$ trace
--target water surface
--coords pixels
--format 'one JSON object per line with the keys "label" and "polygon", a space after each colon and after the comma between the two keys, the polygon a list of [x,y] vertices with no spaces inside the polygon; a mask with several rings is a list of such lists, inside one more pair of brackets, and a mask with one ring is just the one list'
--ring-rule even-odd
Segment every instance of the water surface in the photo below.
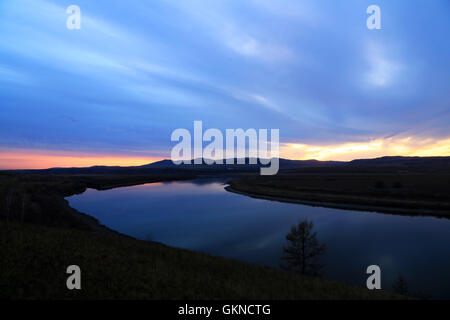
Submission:
{"label": "water surface", "polygon": [[84,193],[67,198],[71,206],[95,217],[106,226],[139,239],[158,241],[171,246],[189,249],[267,266],[278,267],[286,235],[292,226],[305,218],[313,221],[320,241],[329,247],[322,260],[325,265],[325,278],[365,286],[367,265],[380,265],[382,272],[382,288],[388,290],[400,273],[407,281],[410,291],[427,297],[450,298],[450,220],[430,217],[413,217],[306,206],[251,198],[225,191],[223,181],[203,180],[184,182],[157,183],[100,191],[89,189]]}

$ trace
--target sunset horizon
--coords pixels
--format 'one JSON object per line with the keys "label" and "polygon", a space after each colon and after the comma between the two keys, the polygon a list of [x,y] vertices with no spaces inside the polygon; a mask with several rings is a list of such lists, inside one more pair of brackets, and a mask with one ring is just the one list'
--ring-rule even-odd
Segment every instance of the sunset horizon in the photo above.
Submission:
{"label": "sunset horizon", "polygon": [[[394,142],[393,139],[377,139],[367,143],[361,142],[327,146],[289,143],[280,143],[280,158],[292,160],[346,161],[361,159],[370,159],[384,157],[450,157],[450,139],[439,141],[428,141],[419,145],[412,138],[408,137]],[[125,154],[84,152],[32,149],[1,149],[0,154],[0,170],[48,169],[58,167],[66,168],[75,167],[106,166],[139,166],[170,159],[170,151],[158,152],[161,156],[138,156],[135,151],[133,157]]]}

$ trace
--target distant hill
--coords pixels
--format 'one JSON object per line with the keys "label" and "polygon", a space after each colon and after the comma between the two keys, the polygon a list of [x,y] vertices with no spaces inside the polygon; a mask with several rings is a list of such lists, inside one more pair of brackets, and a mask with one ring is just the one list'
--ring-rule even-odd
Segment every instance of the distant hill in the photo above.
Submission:
{"label": "distant hill", "polygon": [[[329,161],[307,160],[292,160],[280,158],[279,161],[280,167],[284,168],[323,167],[327,167],[342,166],[346,164],[346,162],[334,161]],[[180,167],[185,167],[194,165],[194,159],[191,165],[187,164],[176,165],[170,160],[164,160],[141,166],[147,168],[157,168]],[[224,165],[216,164],[207,166],[235,166],[237,162],[237,159],[234,160],[235,165],[230,165],[226,164],[227,160],[223,160]],[[247,166],[257,166],[258,168],[262,165],[258,164],[249,164],[250,160],[249,158],[245,158],[245,162]],[[206,166],[206,162],[202,158],[202,164],[197,164],[194,166]]]}
{"label": "distant hill", "polygon": [[[203,160],[201,164],[186,164],[176,165],[170,160],[164,160],[140,166],[125,167],[113,166],[97,166],[81,168],[53,168],[41,170],[12,170],[16,172],[30,173],[65,174],[153,174],[161,172],[166,174],[174,172],[178,174],[188,172],[199,171],[211,173],[238,172],[250,172],[257,171],[262,166],[258,161],[258,164],[249,164],[249,158],[245,158],[245,164],[236,165],[238,159],[234,159],[234,164],[226,164],[225,159],[223,164],[219,164],[207,165]],[[298,160],[279,159],[280,170],[289,170],[315,168],[347,168],[347,171],[353,168],[381,168],[385,167],[396,168],[400,170],[416,169],[431,170],[450,170],[450,157],[398,157],[385,157],[370,159],[360,159],[347,162],[341,161]]]}
{"label": "distant hill", "polygon": [[175,164],[170,160],[166,160],[168,159],[164,160],[163,160],[152,163],[146,165],[140,166],[143,168],[165,168],[175,166]]}
{"label": "distant hill", "polygon": [[394,167],[401,167],[410,168],[414,167],[429,168],[450,168],[450,157],[407,157],[395,156],[393,157],[384,157],[372,159],[362,159],[350,161],[348,164],[350,166],[362,166],[381,167],[385,166]]}
{"label": "distant hill", "polygon": [[[407,167],[440,168],[450,168],[450,157],[411,157],[393,156],[389,157],[384,157],[369,159],[360,159],[349,161],[330,161],[308,160],[292,160],[280,158],[279,160],[280,168],[284,169],[330,167],[350,167],[354,166],[363,167]],[[141,167],[152,168],[186,167],[191,165],[176,165],[170,160],[164,160],[146,165]],[[249,158],[245,158],[245,162],[248,166]],[[206,165],[203,161],[203,164],[198,166]],[[260,167],[260,164],[254,166]]]}

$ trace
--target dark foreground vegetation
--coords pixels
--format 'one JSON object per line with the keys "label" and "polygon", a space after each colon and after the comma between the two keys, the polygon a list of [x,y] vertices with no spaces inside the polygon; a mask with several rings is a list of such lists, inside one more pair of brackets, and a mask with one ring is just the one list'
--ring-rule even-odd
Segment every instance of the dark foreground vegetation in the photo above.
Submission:
{"label": "dark foreground vegetation", "polygon": [[[115,235],[109,235],[81,230],[12,224],[7,228],[3,221],[0,225],[0,261],[1,265],[0,282],[0,299],[7,299],[389,299],[401,297],[389,293],[352,287],[342,284],[243,263],[185,250],[171,248],[157,243],[140,241]],[[66,288],[66,268],[70,265],[77,265],[81,267],[82,289],[71,291]]]}

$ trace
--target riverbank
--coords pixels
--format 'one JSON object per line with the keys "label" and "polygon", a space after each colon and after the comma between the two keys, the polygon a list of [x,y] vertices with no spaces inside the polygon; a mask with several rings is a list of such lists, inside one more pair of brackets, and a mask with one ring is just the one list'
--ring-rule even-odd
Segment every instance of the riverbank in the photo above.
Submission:
{"label": "riverbank", "polygon": [[[297,199],[292,199],[248,192],[235,189],[230,186],[226,186],[225,190],[229,192],[238,194],[258,199],[287,203],[300,204],[315,207],[323,207],[337,209],[357,211],[372,212],[399,215],[422,216],[433,216],[443,218],[450,218],[450,212],[445,211],[429,210],[414,209],[392,208],[378,206],[374,206],[353,204],[345,204],[320,201],[312,201]],[[318,197],[326,198],[326,195],[317,194]]]}
{"label": "riverbank", "polygon": [[372,174],[327,174],[282,175],[271,177],[247,177],[230,181],[226,191],[234,192],[256,198],[275,201],[350,210],[375,212],[392,214],[418,216],[432,216],[444,218],[450,218],[450,199],[446,191],[450,183],[450,175],[428,175]]}
{"label": "riverbank", "polygon": [[[373,291],[344,284],[290,273],[186,250],[169,247],[158,243],[135,240],[100,225],[97,220],[70,207],[63,197],[82,192],[87,188],[136,183],[136,184],[170,180],[160,177],[89,177],[48,177],[44,179],[33,177],[23,177],[15,183],[15,198],[7,226],[2,218],[0,225],[0,261],[2,265],[0,276],[0,298],[9,299],[395,299],[403,298],[385,291]],[[83,291],[69,291],[65,286],[67,275],[65,271],[68,265],[77,265],[81,267],[83,276]],[[27,192],[25,203],[26,212],[23,223],[19,223],[20,209],[23,192]]]}

